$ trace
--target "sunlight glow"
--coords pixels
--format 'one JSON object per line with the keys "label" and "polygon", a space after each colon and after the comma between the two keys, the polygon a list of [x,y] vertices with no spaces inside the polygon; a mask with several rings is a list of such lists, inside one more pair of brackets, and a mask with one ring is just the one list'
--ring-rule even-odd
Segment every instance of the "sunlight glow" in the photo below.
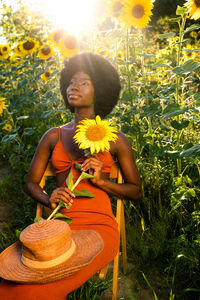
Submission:
{"label": "sunlight glow", "polygon": [[90,26],[93,16],[96,12],[96,6],[97,0],[32,0],[31,5],[32,9],[36,9],[49,18],[51,23],[57,28],[65,29],[68,33],[78,35],[79,32],[86,29]]}

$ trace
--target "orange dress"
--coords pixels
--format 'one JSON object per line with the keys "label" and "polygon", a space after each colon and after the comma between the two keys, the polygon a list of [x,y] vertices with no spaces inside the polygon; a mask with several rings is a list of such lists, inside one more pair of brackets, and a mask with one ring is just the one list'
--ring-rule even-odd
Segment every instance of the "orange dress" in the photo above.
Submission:
{"label": "orange dress", "polygon": [[[77,187],[77,190],[82,189],[88,189],[94,196],[94,198],[80,197],[76,197],[70,209],[62,209],[62,213],[67,215],[73,220],[69,227],[73,230],[90,229],[98,231],[104,240],[104,248],[93,260],[88,266],[68,277],[57,281],[45,284],[20,284],[4,280],[3,279],[0,285],[0,299],[3,300],[44,300],[66,300],[66,296],[74,290],[78,288],[103,267],[113,260],[119,248],[119,234],[117,224],[113,215],[110,200],[107,193],[91,184],[88,179],[83,179]],[[60,127],[59,129],[59,139],[52,153],[52,163],[57,173],[62,172],[68,169],[72,170],[74,183],[80,174],[80,171],[76,170],[74,165],[76,162],[81,163],[84,161],[84,157],[76,161],[72,160],[66,151],[60,139]],[[109,173],[113,162],[111,154],[107,152],[102,152],[98,154],[103,164],[102,172],[106,172]]]}

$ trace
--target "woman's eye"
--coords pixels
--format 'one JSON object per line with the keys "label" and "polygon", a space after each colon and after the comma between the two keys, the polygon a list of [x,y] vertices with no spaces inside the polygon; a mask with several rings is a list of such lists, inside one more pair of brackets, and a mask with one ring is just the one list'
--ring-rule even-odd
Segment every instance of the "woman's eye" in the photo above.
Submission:
{"label": "woman's eye", "polygon": [[86,81],[83,81],[82,84],[82,86],[88,86],[90,84]]}

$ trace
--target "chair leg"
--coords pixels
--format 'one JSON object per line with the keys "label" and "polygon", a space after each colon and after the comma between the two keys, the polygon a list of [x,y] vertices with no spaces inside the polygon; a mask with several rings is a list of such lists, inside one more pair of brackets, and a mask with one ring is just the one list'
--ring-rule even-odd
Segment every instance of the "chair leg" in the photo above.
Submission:
{"label": "chair leg", "polygon": [[106,277],[107,272],[109,264],[107,265],[99,271],[99,278],[101,279],[105,279]]}
{"label": "chair leg", "polygon": [[117,294],[118,280],[118,276],[119,260],[119,252],[118,252],[114,259],[113,277],[113,285],[112,292],[113,292],[112,296],[112,300],[117,300]]}
{"label": "chair leg", "polygon": [[36,213],[36,217],[41,217],[42,215],[42,211],[43,207],[41,203],[38,202],[37,205]]}
{"label": "chair leg", "polygon": [[126,234],[125,227],[124,210],[124,205],[122,201],[121,214],[121,233],[122,247],[122,251],[123,267],[123,271],[125,275],[127,272],[127,258],[126,241]]}

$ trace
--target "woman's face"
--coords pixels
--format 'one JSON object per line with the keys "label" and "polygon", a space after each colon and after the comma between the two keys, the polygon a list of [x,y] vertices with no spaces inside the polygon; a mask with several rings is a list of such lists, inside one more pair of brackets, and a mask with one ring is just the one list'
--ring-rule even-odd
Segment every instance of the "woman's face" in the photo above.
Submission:
{"label": "woman's face", "polygon": [[93,106],[94,108],[94,89],[93,84],[89,75],[83,72],[78,72],[73,75],[73,76],[66,91],[69,105],[75,107],[89,107]]}

